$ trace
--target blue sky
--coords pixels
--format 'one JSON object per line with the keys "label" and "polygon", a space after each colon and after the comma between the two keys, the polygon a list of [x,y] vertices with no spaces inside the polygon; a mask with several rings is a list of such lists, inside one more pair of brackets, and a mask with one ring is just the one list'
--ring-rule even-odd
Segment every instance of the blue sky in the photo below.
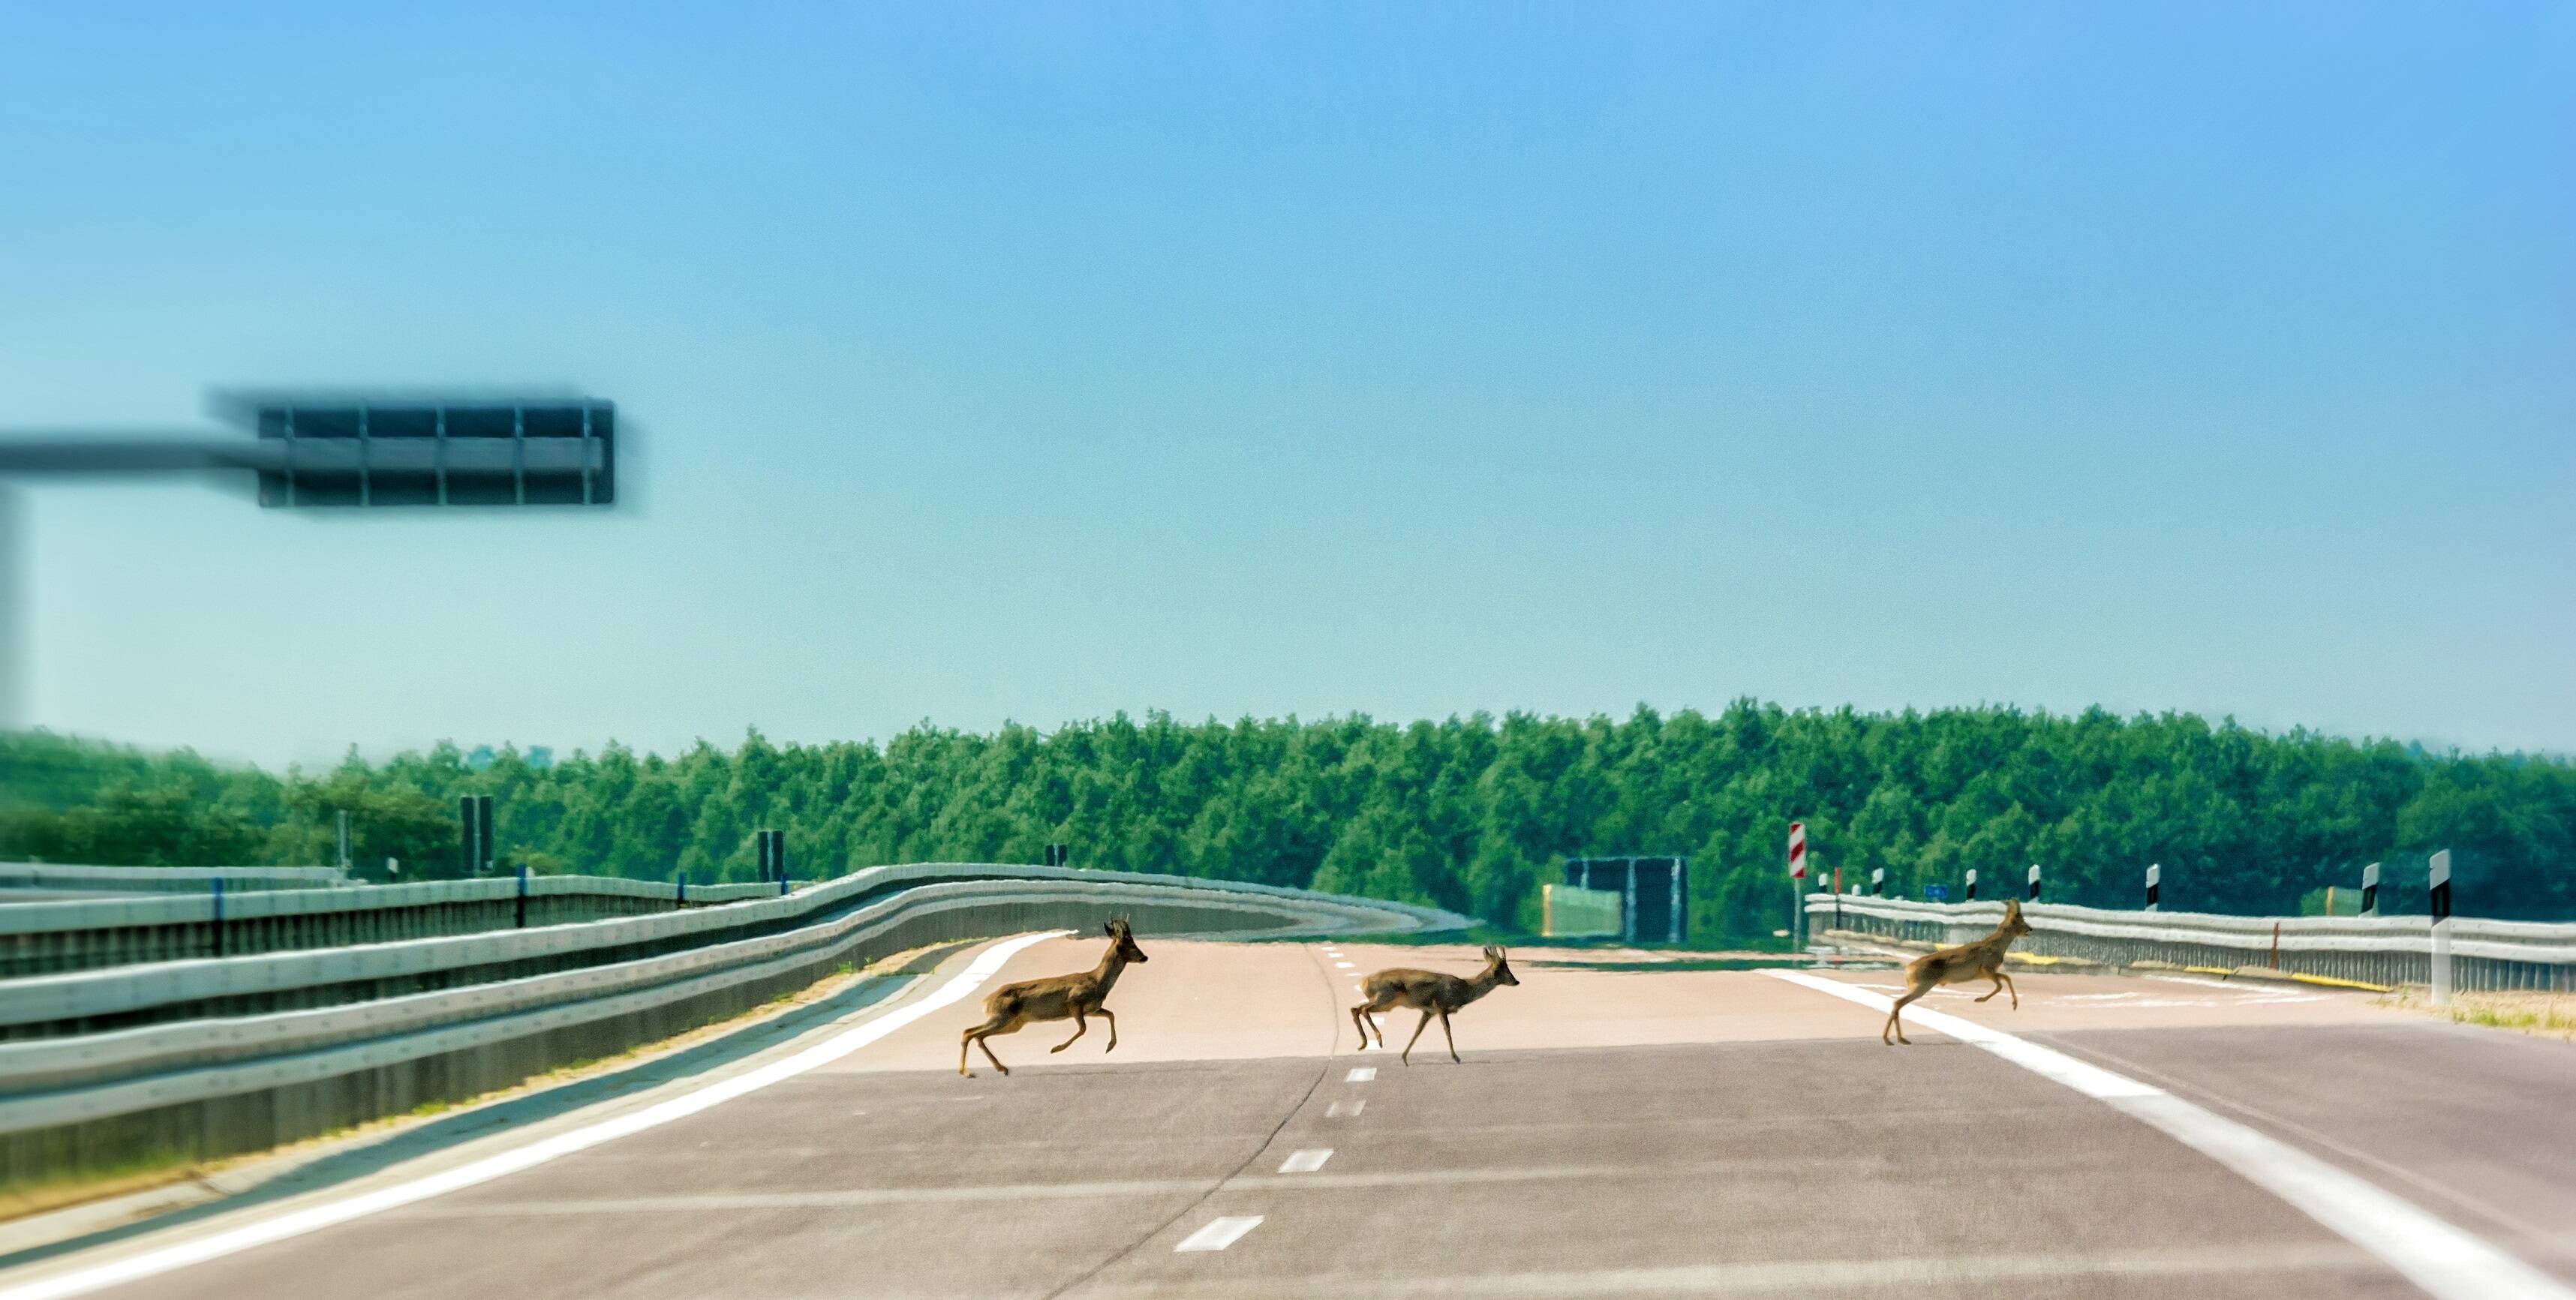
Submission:
{"label": "blue sky", "polygon": [[60,729],[281,763],[453,739],[576,747],[887,736],[918,720],[975,729],[1165,708],[1183,716],[1713,708],[1744,694],[1804,705],[2172,708],[2465,746],[2576,751],[2576,9],[2553,5],[1979,6],[468,6],[0,4],[0,426],[196,423],[213,385],[569,383],[618,402],[633,435],[627,505],[610,514],[293,516],[196,486],[35,488],[28,496],[33,721]]}

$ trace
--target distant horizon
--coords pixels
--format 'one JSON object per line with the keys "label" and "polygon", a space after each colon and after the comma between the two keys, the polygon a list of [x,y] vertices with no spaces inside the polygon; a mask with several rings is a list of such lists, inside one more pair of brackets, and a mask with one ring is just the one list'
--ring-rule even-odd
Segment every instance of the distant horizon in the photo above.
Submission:
{"label": "distant horizon", "polygon": [[1043,726],[1010,718],[986,727],[949,726],[928,717],[888,734],[823,738],[783,737],[753,723],[730,741],[702,735],[677,744],[638,745],[613,735],[597,742],[568,744],[550,740],[460,740],[452,736],[426,741],[373,745],[353,741],[330,755],[266,759],[198,744],[155,744],[37,725],[13,729],[18,734],[46,734],[62,740],[154,754],[189,752],[214,763],[277,772],[318,772],[345,761],[352,753],[373,766],[405,754],[428,754],[444,744],[463,754],[546,751],[555,762],[596,756],[615,745],[641,757],[671,757],[703,745],[734,753],[755,733],[772,746],[816,748],[849,743],[883,747],[895,739],[921,729],[987,737],[1015,727],[1046,737],[1065,730],[1104,725],[1121,715],[1140,725],[1161,716],[1185,726],[1362,720],[1398,726],[1461,723],[1482,714],[1497,723],[1514,714],[1549,721],[1622,722],[1649,708],[1665,721],[1687,712],[1713,718],[1740,701],[1793,714],[1827,714],[1848,711],[1865,718],[1895,718],[1952,713],[2007,712],[2035,718],[2074,719],[2097,708],[2122,721],[2190,716],[2216,729],[2230,725],[2275,739],[2298,733],[2362,747],[2390,743],[2431,758],[2494,758],[2576,764],[2576,751],[2471,747],[2392,735],[2360,734],[2305,725],[2261,726],[2232,715],[2178,709],[2114,711],[2103,706],[2066,709],[2004,704],[1916,706],[1876,709],[1852,705],[1792,707],[1773,700],[1743,697],[1712,709],[1693,706],[1666,709],[1640,704],[1624,712],[1569,713],[1531,710],[1469,710],[1438,716],[1397,716],[1361,710],[1315,713],[1208,715],[1187,717],[1162,709],[1125,710]]}

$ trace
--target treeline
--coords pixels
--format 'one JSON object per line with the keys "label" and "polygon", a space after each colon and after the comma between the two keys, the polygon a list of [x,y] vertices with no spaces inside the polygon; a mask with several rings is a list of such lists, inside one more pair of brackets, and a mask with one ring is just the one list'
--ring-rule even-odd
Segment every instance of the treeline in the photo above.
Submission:
{"label": "treeline", "polygon": [[[1918,897],[1976,867],[1992,889],[2044,863],[2053,900],[2134,907],[2144,865],[2162,863],[2166,907],[2237,912],[2293,911],[2314,887],[2355,882],[2361,862],[2416,863],[2430,847],[2454,850],[2462,910],[2495,917],[2576,917],[2576,767],[2557,759],[2429,754],[2401,744],[2258,731],[2190,716],[2053,715],[1998,708],[1891,714],[1786,710],[1745,700],[1718,712],[1574,720],[1516,714],[1397,724],[1361,717],[1185,723],[1160,715],[981,735],[921,726],[887,742],[776,746],[755,732],[730,751],[703,743],[671,758],[610,747],[569,757],[441,746],[372,765],[353,757],[328,772],[273,774],[29,733],[0,740],[0,857],[105,863],[305,864],[331,861],[334,812],[353,810],[360,872],[380,878],[390,856],[408,879],[458,873],[454,796],[492,793],[505,863],[549,871],[740,880],[754,876],[753,830],[784,827],[797,875],[920,860],[1039,861],[1048,842],[1071,844],[1076,865],[1252,880],[1438,904],[1519,929],[1534,925],[1536,890],[1568,855],[1680,854],[1691,858],[1693,930],[1704,937],[1761,935],[1783,923],[1789,900],[1780,865],[1787,822],[1805,820],[1815,860],[1857,882],[1883,866],[1894,891]],[[2406,867],[2396,865],[2389,902],[2406,906]]]}

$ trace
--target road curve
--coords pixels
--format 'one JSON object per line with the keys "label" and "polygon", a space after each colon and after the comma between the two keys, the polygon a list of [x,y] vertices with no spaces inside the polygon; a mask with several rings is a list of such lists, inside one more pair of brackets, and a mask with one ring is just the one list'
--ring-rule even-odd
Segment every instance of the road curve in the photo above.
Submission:
{"label": "road curve", "polygon": [[[1469,949],[1155,942],[1111,998],[1122,1041],[1110,1054],[1103,1025],[1055,1055],[1070,1025],[1038,1025],[994,1043],[1013,1076],[957,1077],[957,1039],[993,982],[850,1051],[714,1105],[487,1181],[85,1293],[121,1298],[365,1295],[370,1300],[486,1300],[496,1297],[1312,1297],[1789,1295],[2405,1296],[2423,1293],[2383,1257],[2192,1146],[2034,1068],[1917,1025],[1913,1049],[1881,1047],[1877,1011],[1755,972],[1514,956],[1522,982],[1455,1016],[1463,1066],[1448,1062],[1435,1024],[1404,1067],[1391,1051],[1361,1051],[1345,1015],[1360,974],[1393,963],[1472,970]],[[2402,1018],[2354,995],[2272,985],[2029,974],[2018,1010],[1949,990],[1918,1005],[1993,1027],[2285,1144],[2351,1184],[2430,1216],[2553,1289],[2576,1284],[2576,1046]],[[1003,962],[999,981],[1090,966],[1100,940],[1039,940]],[[146,1235],[0,1274],[0,1294],[151,1249]],[[1893,985],[1883,969],[1833,977],[1863,987]],[[1400,1046],[1415,1017],[1399,1012],[1385,1027]],[[936,987],[975,958],[967,952],[930,977]]]}

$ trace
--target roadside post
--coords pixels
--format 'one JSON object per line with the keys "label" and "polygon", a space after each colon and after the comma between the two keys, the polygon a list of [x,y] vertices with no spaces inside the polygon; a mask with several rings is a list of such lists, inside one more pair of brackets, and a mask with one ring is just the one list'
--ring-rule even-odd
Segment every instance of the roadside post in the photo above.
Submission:
{"label": "roadside post", "polygon": [[2431,978],[2432,1000],[2435,1005],[2448,1005],[2451,999],[2452,985],[2451,925],[2452,899],[2450,850],[2444,849],[2431,855],[2428,874],[2429,908],[2431,915]]}
{"label": "roadside post", "polygon": [[1870,892],[1872,897],[1882,896],[1885,878],[1885,867],[1873,868],[1871,877]]}
{"label": "roadside post", "polygon": [[1970,867],[1965,874],[1965,889],[1963,901],[1968,902],[1973,902],[1977,899],[1978,877],[1978,870]]}
{"label": "roadside post", "polygon": [[2146,873],[2145,898],[2144,911],[2160,911],[2160,883],[2161,871],[2160,864],[2151,864]]}
{"label": "roadside post", "polygon": [[1805,928],[1803,898],[1805,878],[1807,874],[1807,849],[1805,828],[1802,822],[1793,821],[1789,824],[1787,847],[1788,870],[1792,891],[1792,908],[1790,934],[1793,947],[1803,949]]}
{"label": "roadside post", "polygon": [[2362,875],[2362,897],[2359,915],[2367,917],[2377,915],[2377,895],[2379,886],[2381,863],[2373,862],[2364,867]]}
{"label": "roadside post", "polygon": [[2035,903],[2040,901],[2042,892],[2042,870],[2040,865],[2034,863],[2029,867],[2027,886],[2027,901]]}

